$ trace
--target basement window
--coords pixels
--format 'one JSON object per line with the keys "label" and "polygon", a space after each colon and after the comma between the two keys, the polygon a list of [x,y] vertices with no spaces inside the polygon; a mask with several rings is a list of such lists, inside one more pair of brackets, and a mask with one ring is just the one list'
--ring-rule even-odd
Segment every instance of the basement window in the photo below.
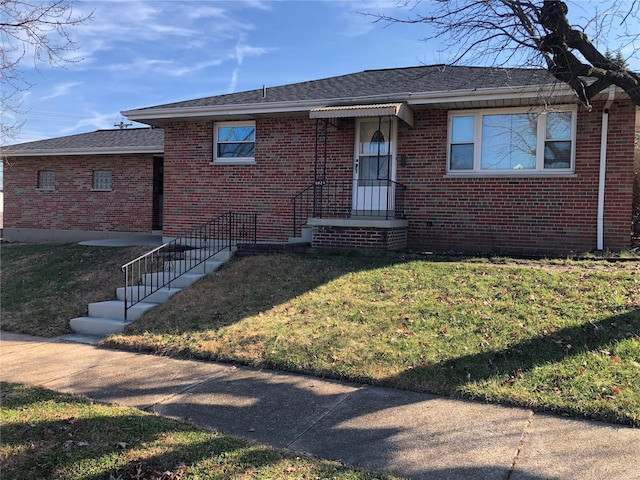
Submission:
{"label": "basement window", "polygon": [[37,180],[37,189],[44,190],[55,190],[55,173],[52,171],[38,171]]}
{"label": "basement window", "polygon": [[225,163],[229,164],[240,163],[251,163],[255,162],[255,122],[250,121],[244,122],[219,122],[214,124],[214,163]]}
{"label": "basement window", "polygon": [[574,105],[547,110],[534,108],[517,108],[451,112],[449,118],[449,129],[447,171],[449,175],[464,174],[493,175],[562,174],[574,173],[575,153],[576,109]]}

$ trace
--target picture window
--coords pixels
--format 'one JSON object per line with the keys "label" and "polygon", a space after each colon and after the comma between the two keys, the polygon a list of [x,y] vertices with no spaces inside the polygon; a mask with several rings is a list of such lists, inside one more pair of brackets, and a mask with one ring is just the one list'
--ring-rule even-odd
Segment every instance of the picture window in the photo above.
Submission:
{"label": "picture window", "polygon": [[551,111],[524,109],[511,109],[458,112],[450,113],[447,172],[451,174],[462,173],[492,174],[561,173],[574,173],[574,159],[576,110],[572,107],[565,107]]}

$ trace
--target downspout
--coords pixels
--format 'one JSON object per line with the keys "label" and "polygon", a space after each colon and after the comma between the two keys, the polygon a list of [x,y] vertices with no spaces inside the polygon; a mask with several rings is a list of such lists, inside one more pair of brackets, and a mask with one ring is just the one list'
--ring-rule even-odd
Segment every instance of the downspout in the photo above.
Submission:
{"label": "downspout", "polygon": [[601,139],[599,178],[598,198],[597,217],[597,250],[604,250],[604,212],[606,168],[609,114],[609,110],[614,99],[615,93],[615,86],[611,85],[608,91],[608,97],[604,107],[602,116]]}

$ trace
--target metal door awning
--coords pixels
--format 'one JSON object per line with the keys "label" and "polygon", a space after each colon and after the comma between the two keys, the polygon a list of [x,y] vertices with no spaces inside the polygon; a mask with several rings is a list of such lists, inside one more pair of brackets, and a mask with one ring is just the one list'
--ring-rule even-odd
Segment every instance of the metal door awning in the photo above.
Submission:
{"label": "metal door awning", "polygon": [[413,125],[413,112],[406,103],[388,103],[384,104],[353,105],[320,107],[310,111],[310,119],[360,118],[365,117],[396,116],[412,127]]}

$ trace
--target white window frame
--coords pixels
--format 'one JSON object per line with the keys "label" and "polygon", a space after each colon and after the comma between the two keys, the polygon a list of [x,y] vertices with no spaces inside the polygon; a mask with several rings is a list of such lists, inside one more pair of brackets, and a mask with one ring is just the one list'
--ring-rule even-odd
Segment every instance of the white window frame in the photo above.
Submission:
{"label": "white window frame", "polygon": [[40,190],[49,190],[47,191],[55,190],[55,172],[50,170],[38,170],[37,175],[37,189]]}
{"label": "white window frame", "polygon": [[[551,107],[522,107],[450,111],[448,115],[446,169],[446,176],[481,176],[485,177],[500,176],[561,176],[574,175],[575,165],[577,110],[577,105],[563,105]],[[513,114],[529,114],[531,113],[538,114],[537,123],[536,165],[536,169],[482,169],[481,165],[482,159],[482,118],[486,115]],[[560,113],[563,112],[571,112],[571,149],[570,166],[566,168],[544,168],[544,157],[546,137],[546,119],[548,113]],[[453,129],[453,117],[468,117],[474,117],[474,148],[473,169],[464,169],[455,170],[451,169],[451,152]]]}
{"label": "white window frame", "polygon": [[254,138],[253,142],[245,142],[254,144],[254,155],[255,155],[256,133],[256,126],[255,121],[228,121],[226,122],[214,122],[213,163],[216,164],[251,164],[255,163],[255,156],[252,157],[237,157],[233,158],[227,157],[218,157],[218,132],[220,127],[252,127],[254,131]]}
{"label": "white window frame", "polygon": [[[91,191],[111,191],[113,186],[113,175],[111,170],[94,170],[92,173],[92,186]],[[107,172],[109,181],[108,183],[108,187],[101,185],[105,180],[98,177],[102,176],[106,177]]]}

